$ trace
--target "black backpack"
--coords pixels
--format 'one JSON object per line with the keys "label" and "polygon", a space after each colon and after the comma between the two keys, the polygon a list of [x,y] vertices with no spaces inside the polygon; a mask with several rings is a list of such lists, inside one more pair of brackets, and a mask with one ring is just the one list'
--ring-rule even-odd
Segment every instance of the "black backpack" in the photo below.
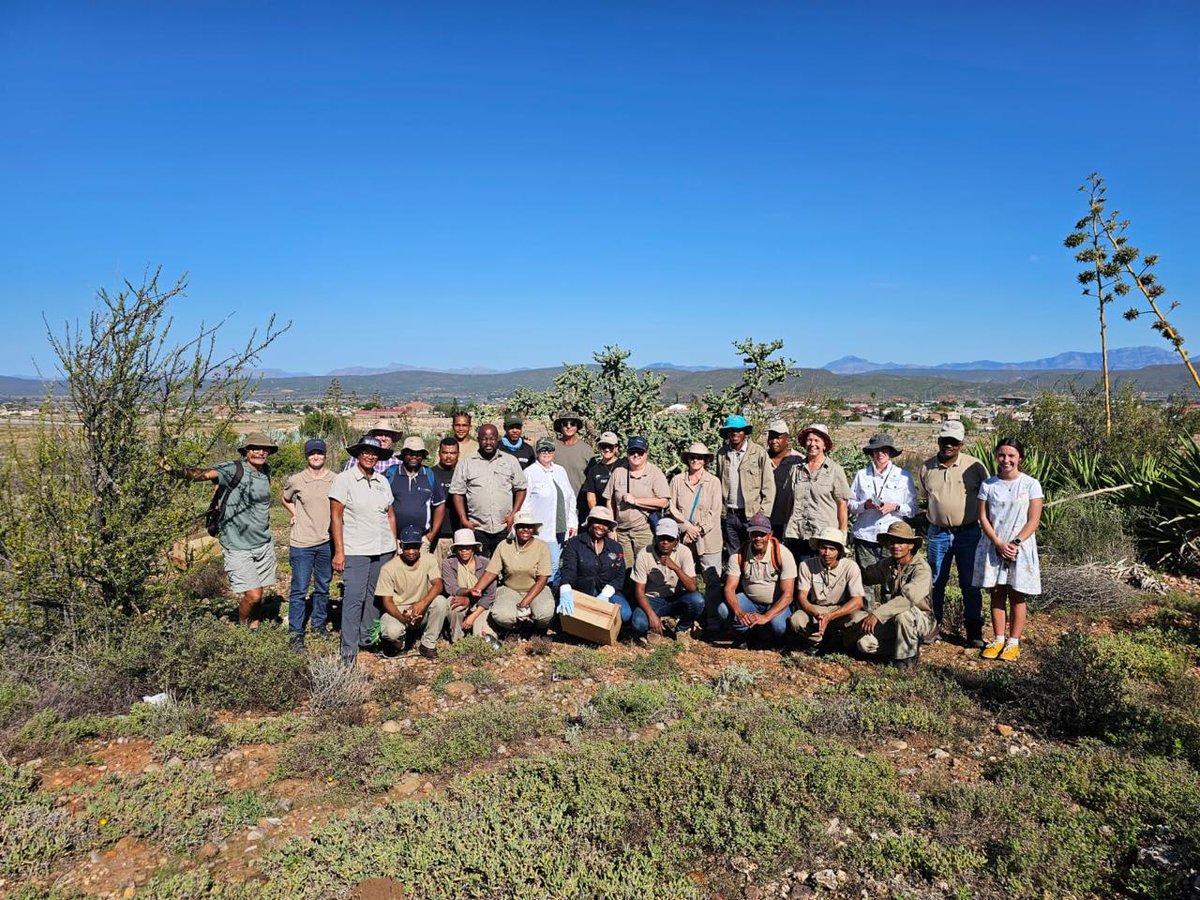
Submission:
{"label": "black backpack", "polygon": [[227,488],[218,485],[214,493],[205,516],[205,524],[207,533],[211,536],[215,537],[219,535],[221,524],[224,519],[226,507],[230,496],[240,483],[244,475],[244,463],[238,459],[235,463],[235,472]]}

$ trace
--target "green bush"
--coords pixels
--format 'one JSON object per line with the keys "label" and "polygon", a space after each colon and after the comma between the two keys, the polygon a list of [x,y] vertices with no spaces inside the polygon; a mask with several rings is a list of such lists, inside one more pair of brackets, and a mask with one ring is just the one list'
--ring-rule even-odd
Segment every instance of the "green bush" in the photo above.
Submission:
{"label": "green bush", "polygon": [[659,646],[647,654],[638,656],[625,664],[634,675],[640,678],[655,678],[672,676],[679,673],[680,669],[676,658],[683,650],[683,645],[679,641]]}
{"label": "green bush", "polygon": [[301,732],[283,748],[273,775],[275,779],[290,778],[316,778],[331,782],[340,782],[356,787],[363,787],[375,776],[380,744],[380,729],[371,726],[351,727],[315,727]]}
{"label": "green bush", "polygon": [[692,714],[714,698],[712,690],[707,687],[687,684],[676,679],[658,681],[637,681],[626,684],[606,685],[601,687],[581,712],[581,721],[587,726],[609,723],[622,723],[627,726],[643,727],[655,721],[667,721]]}
{"label": "green bush", "polygon": [[585,647],[573,647],[553,657],[551,664],[552,673],[562,679],[575,679],[593,676],[604,663],[604,655],[593,649]]}
{"label": "green bush", "polygon": [[[1095,561],[1110,562],[1123,559],[1132,561],[1136,559],[1136,548],[1133,540],[1126,530],[1126,518],[1121,506],[1103,495],[1060,503],[1054,510],[1055,514],[1040,531],[1038,536],[1039,546],[1056,565],[1080,565]],[[1062,488],[1063,497],[1084,492],[1072,485]]]}
{"label": "green bush", "polygon": [[299,731],[304,721],[294,716],[280,716],[276,717],[227,723],[220,730],[221,739],[227,744],[234,746],[249,744],[280,744],[289,740]]}
{"label": "green bush", "polygon": [[441,652],[441,658],[445,661],[465,661],[474,666],[480,666],[503,653],[503,645],[499,648],[495,648],[476,635],[467,635],[461,640],[453,644]]}
{"label": "green bush", "polygon": [[0,677],[0,729],[6,728],[19,722],[32,712],[37,698],[37,692],[33,686],[28,683],[14,678]]}
{"label": "green bush", "polygon": [[1066,736],[1110,736],[1122,730],[1128,721],[1127,684],[1131,671],[1128,658],[1112,651],[1112,646],[1075,629],[1066,633],[1044,651],[1036,672],[1017,678],[1011,683],[1023,712],[1053,731]]}

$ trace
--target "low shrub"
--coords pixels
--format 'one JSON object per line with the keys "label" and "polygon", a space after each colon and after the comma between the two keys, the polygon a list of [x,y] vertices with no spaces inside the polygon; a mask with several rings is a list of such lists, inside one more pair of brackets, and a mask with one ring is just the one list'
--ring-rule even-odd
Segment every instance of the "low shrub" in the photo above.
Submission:
{"label": "low shrub", "polygon": [[615,723],[633,727],[643,727],[653,722],[665,722],[693,714],[704,705],[714,699],[714,694],[708,687],[687,684],[676,679],[658,681],[638,681],[625,684],[603,685],[580,713],[580,721],[586,726]]}
{"label": "low shrub", "polygon": [[551,664],[551,671],[561,679],[575,679],[593,676],[604,663],[604,655],[593,649],[585,647],[573,647],[553,657]]}
{"label": "low shrub", "polygon": [[1112,645],[1074,629],[1064,634],[1043,652],[1037,670],[1007,683],[996,680],[995,688],[1012,691],[1024,712],[1051,731],[1067,736],[1110,736],[1120,731],[1127,723],[1129,708],[1126,698],[1130,666],[1127,657],[1112,651]]}
{"label": "low shrub", "polygon": [[364,671],[356,666],[350,667],[343,665],[339,656],[321,656],[310,659],[308,666],[308,676],[311,687],[310,708],[316,713],[332,713],[352,707],[359,707],[371,697],[370,680]]}
{"label": "low shrub", "polygon": [[683,650],[683,644],[679,642],[672,642],[655,648],[647,654],[640,655],[629,661],[624,663],[634,675],[640,678],[659,678],[679,674],[680,668],[676,658]]}
{"label": "low shrub", "polygon": [[503,646],[497,648],[484,641],[480,636],[468,635],[439,653],[443,661],[464,661],[473,666],[480,666],[492,659],[502,655],[504,651]]}
{"label": "low shrub", "polygon": [[[1080,565],[1095,561],[1133,560],[1137,557],[1135,543],[1127,531],[1125,513],[1120,505],[1103,495],[1059,503],[1054,509],[1054,515],[1048,518],[1038,534],[1039,547],[1055,565]],[[1070,485],[1060,489],[1060,495],[1067,496],[1084,492]]]}
{"label": "low shrub", "polygon": [[292,716],[281,716],[276,717],[226,723],[220,730],[222,740],[228,745],[235,746],[250,744],[279,744],[290,740],[304,724],[302,719]]}
{"label": "low shrub", "polygon": [[421,686],[422,681],[416,670],[412,668],[403,668],[374,683],[374,697],[376,701],[383,705],[394,708],[403,708],[407,705],[412,691]]}
{"label": "low shrub", "polygon": [[151,748],[151,754],[157,759],[165,760],[174,757],[187,761],[196,761],[210,758],[223,751],[226,745],[220,738],[202,734],[168,734],[155,741]]}
{"label": "low shrub", "polygon": [[762,677],[762,672],[752,671],[741,665],[733,664],[725,667],[713,680],[712,685],[713,691],[719,696],[726,696],[745,693],[755,686]]}
{"label": "low shrub", "polygon": [[301,732],[283,748],[273,775],[274,779],[293,778],[309,778],[320,779],[330,783],[338,782],[354,787],[363,787],[372,781],[376,774],[381,735],[377,728],[368,726],[339,727],[328,722]]}

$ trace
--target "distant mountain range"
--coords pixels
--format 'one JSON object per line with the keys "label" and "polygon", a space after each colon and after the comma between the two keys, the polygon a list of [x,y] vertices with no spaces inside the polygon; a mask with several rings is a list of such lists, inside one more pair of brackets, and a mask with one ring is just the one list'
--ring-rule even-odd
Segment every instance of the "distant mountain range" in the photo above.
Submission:
{"label": "distant mountain range", "polygon": [[[1079,371],[1099,371],[1101,367],[1101,353],[1069,351],[1050,357],[1025,362],[1002,362],[986,360],[928,365],[878,363],[856,356],[845,356],[821,367],[834,374],[847,375],[874,372],[915,372],[1003,370],[1016,371],[1032,370],[1043,371],[1072,370]],[[1111,349],[1108,354],[1110,370],[1133,370],[1155,365],[1164,365],[1178,361],[1176,354],[1159,347],[1140,346]]]}

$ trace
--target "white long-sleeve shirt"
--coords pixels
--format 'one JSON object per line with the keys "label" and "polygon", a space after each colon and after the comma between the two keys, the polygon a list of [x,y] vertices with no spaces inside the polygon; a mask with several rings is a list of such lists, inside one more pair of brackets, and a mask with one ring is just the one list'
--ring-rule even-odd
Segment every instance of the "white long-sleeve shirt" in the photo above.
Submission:
{"label": "white long-sleeve shirt", "polygon": [[[877,472],[873,463],[866,466],[855,474],[850,490],[849,511],[855,517],[852,532],[856,539],[877,542],[879,534],[886,532],[890,525],[904,518],[911,518],[916,513],[916,494],[913,480],[908,472],[890,461],[882,472]],[[886,503],[898,504],[899,509],[886,515],[881,515],[878,509],[867,509],[864,504],[869,500],[873,500],[877,506]]]}
{"label": "white long-sleeve shirt", "polygon": [[565,522],[567,530],[578,530],[578,520],[575,494],[571,488],[568,474],[563,466],[556,463],[549,472],[537,460],[523,471],[528,482],[527,493],[522,509],[532,512],[542,524],[537,536],[547,543],[556,543],[555,529],[558,498],[556,487],[562,491],[565,508]]}

